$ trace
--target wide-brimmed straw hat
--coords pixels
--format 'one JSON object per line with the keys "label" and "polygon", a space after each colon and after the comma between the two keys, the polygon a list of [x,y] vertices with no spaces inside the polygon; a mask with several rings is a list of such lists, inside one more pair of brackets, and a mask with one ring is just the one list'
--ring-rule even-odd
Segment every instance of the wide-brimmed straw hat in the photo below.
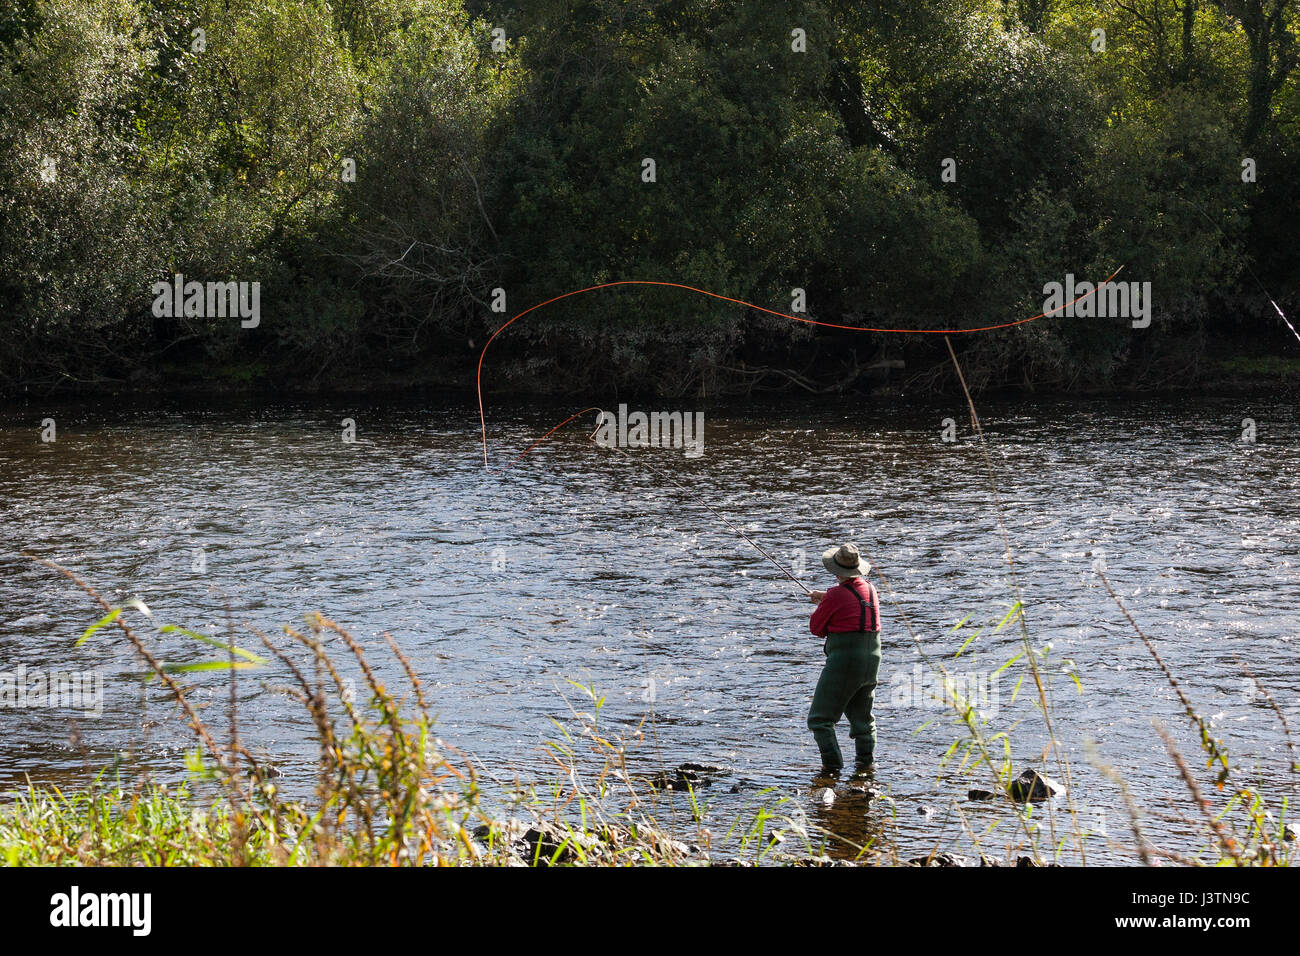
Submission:
{"label": "wide-brimmed straw hat", "polygon": [[871,571],[871,565],[860,553],[855,544],[850,543],[827,549],[822,556],[822,563],[828,571],[838,577],[847,578],[858,576],[865,576]]}

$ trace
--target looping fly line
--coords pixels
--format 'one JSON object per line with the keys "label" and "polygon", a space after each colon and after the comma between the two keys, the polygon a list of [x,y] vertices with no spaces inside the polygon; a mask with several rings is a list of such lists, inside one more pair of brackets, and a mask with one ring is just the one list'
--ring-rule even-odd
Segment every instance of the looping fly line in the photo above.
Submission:
{"label": "looping fly line", "polygon": [[[476,373],[476,389],[480,414],[482,447],[485,467],[488,463],[486,437],[486,423],[482,393],[482,370],[488,348],[503,331],[518,320],[540,308],[573,296],[598,290],[627,285],[656,286],[680,289],[749,308],[767,314],[814,326],[858,332],[905,334],[962,334],[991,331],[1019,326],[1064,310],[1098,292],[1115,278],[1125,266],[1121,265],[1108,277],[1087,293],[1054,309],[1027,318],[1005,323],[966,329],[910,329],[861,327],[821,321],[766,308],[740,299],[679,283],[655,280],[618,280],[571,291],[536,304],[514,316],[499,327],[486,342],[481,352]],[[553,428],[526,449],[524,455],[556,430],[590,409],[585,409]]]}

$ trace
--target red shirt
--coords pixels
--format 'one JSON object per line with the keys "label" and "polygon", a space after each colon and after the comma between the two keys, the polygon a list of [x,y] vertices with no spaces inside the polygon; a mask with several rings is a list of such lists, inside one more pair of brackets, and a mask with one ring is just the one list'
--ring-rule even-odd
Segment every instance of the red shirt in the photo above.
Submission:
{"label": "red shirt", "polygon": [[[812,614],[810,620],[810,633],[822,637],[828,632],[839,633],[864,631],[876,631],[880,630],[878,595],[873,585],[861,578],[854,578],[826,590],[826,595]],[[866,601],[865,628],[859,596]]]}

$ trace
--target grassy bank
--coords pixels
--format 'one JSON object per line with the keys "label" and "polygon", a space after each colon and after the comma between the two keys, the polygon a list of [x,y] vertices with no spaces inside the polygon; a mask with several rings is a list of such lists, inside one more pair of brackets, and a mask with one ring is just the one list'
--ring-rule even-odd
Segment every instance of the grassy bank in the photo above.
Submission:
{"label": "grassy bank", "polygon": [[[545,750],[557,769],[549,780],[502,779],[483,763],[437,737],[421,681],[402,651],[388,638],[386,647],[405,675],[405,686],[395,691],[379,680],[365,650],[343,627],[317,614],[275,639],[245,624],[241,631],[259,641],[258,653],[240,645],[234,624],[226,641],[167,625],[158,630],[218,645],[214,660],[175,666],[159,658],[127,616],[148,614],[143,605],[110,606],[89,584],[57,568],[86,591],[104,612],[81,640],[120,634],[194,738],[184,783],[163,783],[146,774],[101,774],[76,793],[31,784],[0,810],[0,862],[13,866],[160,865],[204,866],[413,865],[462,866],[602,865],[1038,865],[1088,861],[1090,835],[1075,797],[1071,766],[1055,736],[1029,773],[1065,782],[1060,799],[1037,800],[1019,791],[1011,730],[995,727],[948,671],[977,641],[980,631],[959,623],[960,650],[941,659],[929,656],[899,607],[900,620],[937,676],[956,735],[934,769],[978,787],[1008,809],[995,826],[979,830],[960,803],[954,802],[968,849],[936,845],[927,855],[902,857],[889,833],[897,810],[891,797],[865,782],[859,799],[882,824],[883,838],[862,845],[811,820],[804,804],[820,795],[759,791],[730,820],[716,821],[693,787],[700,779],[685,766],[650,777],[631,768],[653,728],[613,729],[601,715],[604,699],[596,688],[573,683],[567,713]],[[1171,732],[1159,726],[1183,800],[1175,816],[1203,838],[1201,847],[1165,848],[1144,833],[1143,819],[1172,811],[1139,807],[1119,774],[1093,761],[1116,786],[1129,813],[1127,832],[1107,837],[1112,849],[1138,862],[1198,865],[1290,865],[1297,849],[1285,794],[1265,794],[1236,764],[1113,590],[1110,595],[1176,694],[1200,752],[1185,757]],[[281,793],[279,772],[245,748],[239,733],[235,688],[241,672],[271,665],[274,657],[290,685],[282,690],[309,715],[318,753],[312,795]],[[1028,639],[1023,606],[1017,602],[990,630],[1021,628],[1027,645],[1002,666],[1036,703],[1045,726],[1052,734],[1053,677],[1073,673]],[[228,669],[231,705],[224,728],[203,721],[185,674]],[[1300,768],[1283,711],[1271,705],[1286,735],[1290,779],[1300,779]],[[344,665],[363,674],[365,686],[354,691],[342,674]]]}

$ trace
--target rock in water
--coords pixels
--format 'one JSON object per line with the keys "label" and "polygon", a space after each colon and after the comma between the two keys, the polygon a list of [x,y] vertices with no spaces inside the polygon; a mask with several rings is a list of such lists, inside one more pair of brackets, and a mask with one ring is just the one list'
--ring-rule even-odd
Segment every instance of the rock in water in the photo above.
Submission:
{"label": "rock in water", "polygon": [[1012,781],[1008,789],[1012,798],[1018,802],[1039,802],[1044,801],[1062,792],[1063,788],[1050,778],[1043,775],[1032,769],[1026,769],[1019,777]]}
{"label": "rock in water", "polygon": [[907,861],[908,865],[917,866],[946,867],[965,867],[970,865],[970,861],[964,856],[948,853],[938,853],[928,856],[918,856]]}
{"label": "rock in water", "polygon": [[726,773],[728,768],[722,766],[703,764],[692,762],[684,762],[677,768],[679,773],[686,774],[693,773],[699,775],[710,776],[714,776]]}
{"label": "rock in water", "polygon": [[547,864],[554,856],[557,862],[576,862],[586,853],[596,851],[600,841],[592,834],[577,832],[547,821],[526,821],[512,818],[507,820],[483,825],[474,830],[474,838],[483,843],[492,842],[509,847],[518,856],[529,863],[535,858]]}
{"label": "rock in water", "polygon": [[559,862],[574,862],[581,858],[582,852],[594,850],[598,841],[590,835],[574,832],[547,822],[537,822],[523,834],[522,841],[526,846],[526,859],[539,858],[543,861],[550,861],[553,857]]}
{"label": "rock in water", "polygon": [[827,805],[833,804],[835,798],[835,793],[833,789],[828,787],[820,787],[812,791],[810,795],[813,801]]}
{"label": "rock in water", "polygon": [[716,776],[728,773],[728,768],[711,765],[688,762],[682,764],[673,771],[660,771],[648,778],[647,782],[653,789],[681,791],[710,786]]}
{"label": "rock in water", "polygon": [[986,801],[996,799],[997,794],[991,791],[982,789],[972,789],[968,791],[968,800],[975,801]]}

